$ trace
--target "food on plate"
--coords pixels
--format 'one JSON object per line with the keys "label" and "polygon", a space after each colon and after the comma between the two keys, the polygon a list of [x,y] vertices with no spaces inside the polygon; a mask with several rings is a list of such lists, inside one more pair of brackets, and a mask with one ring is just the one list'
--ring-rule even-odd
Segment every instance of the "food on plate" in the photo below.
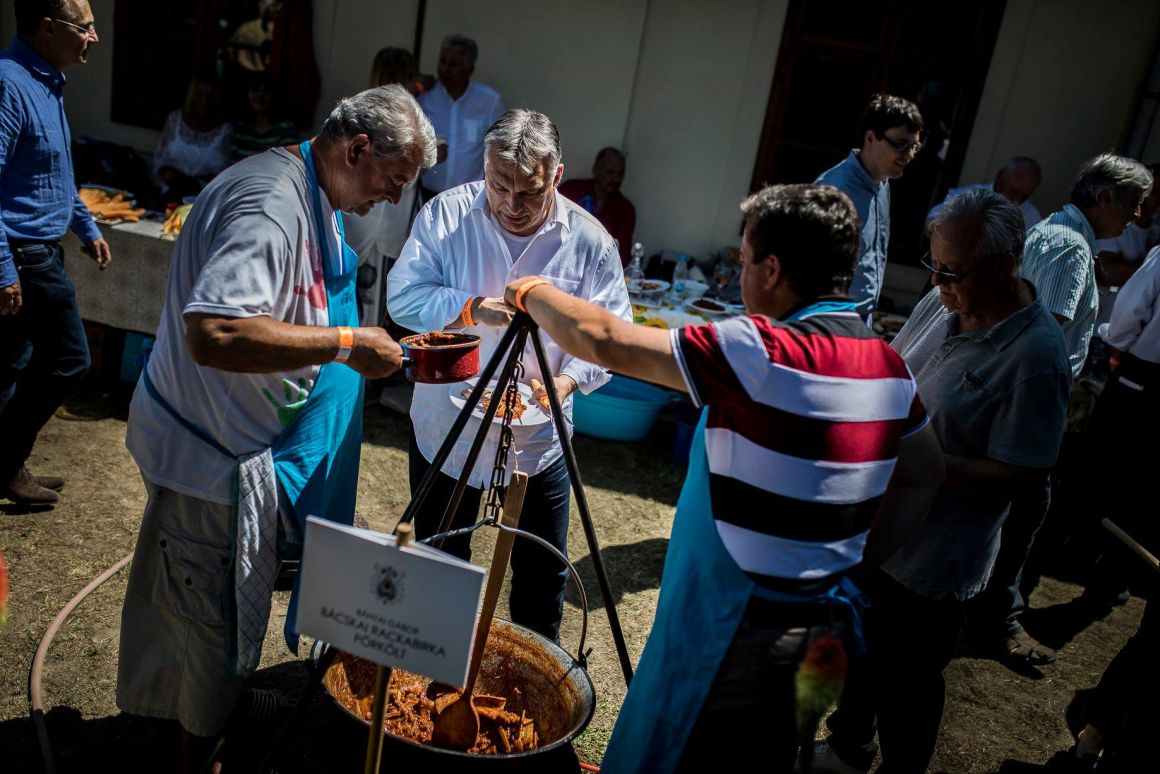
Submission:
{"label": "food on plate", "polygon": [[642,320],[642,324],[648,327],[652,327],[662,329],[668,329],[669,327],[665,320],[659,317],[646,317]]}
{"label": "food on plate", "polygon": [[726,307],[723,305],[712,300],[700,298],[690,302],[690,305],[702,310],[717,313],[726,311]]}
{"label": "food on plate", "polygon": [[[432,716],[459,698],[460,693],[452,689],[441,690],[426,678],[395,668],[392,672],[383,727],[389,734],[421,744],[429,744],[433,733]],[[530,751],[540,746],[534,720],[523,709],[518,713],[506,710],[509,700],[516,702],[521,698],[519,689],[514,689],[516,696],[510,697],[475,694],[472,701],[480,717],[480,731],[475,744],[468,752],[478,754],[495,754]],[[341,652],[335,662],[339,673],[334,683],[336,699],[364,721],[371,719],[377,668],[373,663]]]}
{"label": "food on plate", "polygon": [[529,382],[533,392],[533,396],[537,401],[545,414],[550,415],[551,411],[550,399],[544,386],[539,380],[533,377]]}
{"label": "food on plate", "polygon": [[122,220],[136,223],[145,212],[144,208],[134,208],[131,202],[125,198],[125,194],[119,193],[112,196],[102,190],[82,187],[78,191],[79,196],[94,217],[104,220]]}
{"label": "food on plate", "polygon": [[639,287],[642,292],[650,292],[665,289],[665,284],[659,282],[647,281],[641,281]]}
{"label": "food on plate", "polygon": [[[512,413],[514,419],[521,419],[523,414],[529,407],[523,401],[522,397],[517,390],[515,403]],[[485,389],[482,394],[480,402],[477,406],[477,410],[486,410],[490,403],[492,398],[492,391],[489,389]],[[507,410],[506,401],[501,398],[501,400],[496,412],[496,417],[502,418]],[[468,386],[460,392],[461,396],[465,399],[469,398],[473,388]]]}
{"label": "food on plate", "polygon": [[176,238],[180,233],[191,209],[193,205],[187,204],[183,204],[173,209],[163,224],[162,229],[162,236],[170,238]]}

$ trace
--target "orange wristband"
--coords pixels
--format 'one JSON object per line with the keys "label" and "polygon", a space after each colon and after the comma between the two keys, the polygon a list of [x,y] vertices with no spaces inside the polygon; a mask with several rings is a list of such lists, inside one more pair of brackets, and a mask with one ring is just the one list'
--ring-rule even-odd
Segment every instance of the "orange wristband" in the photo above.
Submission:
{"label": "orange wristband", "polygon": [[538,277],[529,280],[518,288],[515,297],[515,305],[518,310],[527,314],[527,310],[525,307],[524,300],[528,292],[533,288],[539,285],[549,284],[546,280]]}
{"label": "orange wristband", "polygon": [[354,333],[352,327],[343,326],[338,327],[339,335],[339,349],[334,359],[336,362],[345,363],[349,358],[351,354],[354,342]]}
{"label": "orange wristband", "polygon": [[462,310],[462,317],[466,327],[471,327],[476,325],[472,315],[471,308],[475,298],[470,298],[465,304]]}

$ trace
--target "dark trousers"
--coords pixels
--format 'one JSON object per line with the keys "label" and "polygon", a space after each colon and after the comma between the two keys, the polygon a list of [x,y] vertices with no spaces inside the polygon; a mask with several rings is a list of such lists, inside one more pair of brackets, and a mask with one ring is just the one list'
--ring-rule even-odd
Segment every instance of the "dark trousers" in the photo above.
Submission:
{"label": "dark trousers", "polygon": [[1120,741],[1117,736],[1134,710],[1154,704],[1154,692],[1160,685],[1160,670],[1155,659],[1160,652],[1160,615],[1157,601],[1154,597],[1147,605],[1138,630],[1109,664],[1091,697],[1087,709],[1087,720],[1104,734],[1107,746],[1114,747]]}
{"label": "dark trousers", "polygon": [[883,758],[878,774],[924,774],[933,755],[941,724],[945,699],[944,670],[955,652],[963,620],[963,604],[952,597],[935,600],[912,592],[878,569],[859,582],[871,602],[863,621],[868,653],[851,663],[845,687],[836,710],[827,721],[830,747],[849,765],[868,769],[875,755],[874,736],[876,728]]}
{"label": "dark trousers", "polygon": [[1007,517],[1001,529],[1000,546],[990,578],[984,591],[972,600],[967,609],[972,628],[981,636],[998,638],[1018,634],[1023,628],[1019,620],[1026,607],[1026,598],[1032,589],[1025,588],[1024,570],[1038,532],[1045,520],[1051,501],[1051,481],[1049,473],[1045,472],[1040,482],[1026,486],[1014,499]]}
{"label": "dark trousers", "polygon": [[[1102,554],[1086,584],[1088,589],[1098,595],[1122,591],[1141,571],[1142,563],[1099,525],[1101,518],[1108,518],[1145,545],[1154,548],[1160,532],[1155,513],[1154,479],[1160,470],[1160,451],[1155,444],[1154,431],[1160,424],[1160,366],[1125,354],[1098,399],[1089,421],[1087,445],[1091,455],[1089,466],[1091,485],[1085,489],[1086,502],[1085,513],[1090,514],[1089,533],[1093,543]],[[1146,584],[1153,579],[1145,576],[1142,580]]]}
{"label": "dark trousers", "polygon": [[[553,641],[557,641],[563,609],[564,590],[568,573],[566,568],[557,557],[541,546],[525,538],[517,537],[514,543],[511,558],[512,575],[509,606],[513,622],[531,629]],[[547,468],[529,479],[518,527],[543,539],[566,555],[570,497],[570,480],[565,461],[562,457]],[[415,516],[415,533],[419,540],[436,534],[457,480],[440,472],[427,499]],[[467,487],[453,517],[451,528],[467,527],[477,521],[483,490]],[[409,453],[409,474],[411,491],[413,496],[430,465],[418,449],[412,432]],[[467,560],[471,558],[470,535],[446,539],[441,550]]]}
{"label": "dark trousers", "polygon": [[0,316],[0,436],[0,486],[6,485],[25,462],[33,447],[39,432],[88,369],[90,358],[73,286],[63,268],[63,252],[59,243],[30,243],[10,242],[19,277],[23,302],[19,314]]}
{"label": "dark trousers", "polygon": [[697,772],[705,770],[706,762],[720,757],[722,740],[731,740],[734,745],[749,745],[748,756],[742,746],[731,751],[737,757],[760,761],[760,770],[774,774],[790,774],[793,770],[799,739],[796,718],[795,677],[798,666],[810,642],[828,631],[842,638],[847,624],[832,619],[832,607],[780,604],[754,598],[750,603],[714,679],[713,684],[686,743],[677,767],[677,772]]}

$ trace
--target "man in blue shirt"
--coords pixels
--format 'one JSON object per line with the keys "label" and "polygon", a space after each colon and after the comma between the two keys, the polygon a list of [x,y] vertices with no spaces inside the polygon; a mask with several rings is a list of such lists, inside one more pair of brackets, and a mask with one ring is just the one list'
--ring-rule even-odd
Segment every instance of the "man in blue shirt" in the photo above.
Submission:
{"label": "man in blue shirt", "polygon": [[815,182],[835,186],[849,197],[855,206],[861,228],[858,255],[848,293],[855,300],[857,313],[867,318],[876,308],[883,284],[889,239],[890,209],[889,179],[901,177],[906,167],[921,148],[920,135],[923,129],[922,117],[916,105],[909,101],[892,95],[878,94],[873,97],[859,120],[858,130],[862,141],[861,148],[852,149],[845,160],[820,175]]}
{"label": "man in blue shirt", "polygon": [[104,270],[110,259],[109,248],[76,191],[70,150],[70,133],[63,107],[64,67],[85,63],[90,47],[99,42],[88,0],[16,0],[17,39],[0,56],[0,433],[5,439],[0,448],[0,497],[25,505],[51,505],[58,501],[63,479],[32,476],[25,463],[39,432],[89,365],[89,354],[73,287],[64,270],[59,240],[70,227],[81,239],[84,251]]}

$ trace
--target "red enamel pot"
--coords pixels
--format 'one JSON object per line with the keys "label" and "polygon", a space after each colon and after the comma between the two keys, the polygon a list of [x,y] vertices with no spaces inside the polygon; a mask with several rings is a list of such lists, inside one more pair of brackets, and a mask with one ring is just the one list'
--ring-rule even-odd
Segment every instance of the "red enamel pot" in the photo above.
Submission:
{"label": "red enamel pot", "polygon": [[479,353],[480,337],[472,334],[435,332],[404,337],[399,342],[404,351],[403,363],[406,378],[412,382],[431,384],[442,384],[459,382],[478,375],[480,368]]}

